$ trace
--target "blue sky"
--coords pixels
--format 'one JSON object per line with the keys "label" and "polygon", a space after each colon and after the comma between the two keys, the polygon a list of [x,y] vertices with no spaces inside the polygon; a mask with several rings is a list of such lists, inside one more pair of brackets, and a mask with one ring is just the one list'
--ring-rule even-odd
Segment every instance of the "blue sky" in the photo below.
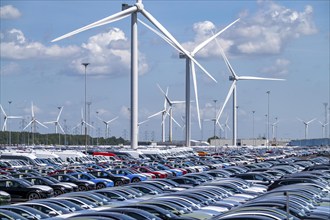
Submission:
{"label": "blue sky", "polygon": [[[324,102],[329,102],[329,1],[167,1],[143,0],[144,6],[188,51],[192,51],[196,45],[238,18],[241,20],[217,38],[236,73],[240,75],[283,78],[287,81],[238,81],[237,86],[238,126],[238,138],[252,137],[252,111],[255,111],[255,136],[265,136],[268,99],[266,91],[270,91],[270,124],[278,117],[277,138],[304,138],[304,125],[296,117],[306,121],[316,118],[309,126],[309,137],[322,137],[322,127],[318,121],[325,122]],[[58,113],[58,106],[64,106],[60,121],[63,127],[65,118],[69,133],[76,132],[72,129],[81,121],[81,109],[84,105],[84,69],[81,62],[90,62],[87,71],[87,100],[91,102],[90,111],[90,122],[99,129],[90,131],[94,137],[98,131],[104,137],[104,126],[96,115],[105,120],[120,117],[110,125],[111,135],[129,138],[130,76],[130,17],[125,19],[87,31],[52,44],[51,40],[71,31],[120,11],[122,3],[134,4],[135,1],[9,1],[1,0],[1,87],[0,102],[8,114],[10,100],[10,115],[23,116],[28,123],[31,116],[31,102],[34,102],[34,112],[37,119],[42,122],[55,120]],[[157,87],[157,83],[165,90],[169,88],[169,97],[174,100],[185,100],[185,61],[178,58],[177,51],[141,24],[139,24],[139,121],[143,121],[163,108],[164,97]],[[231,83],[228,79],[230,74],[221,56],[219,48],[215,42],[211,42],[208,46],[194,56],[218,82],[214,82],[197,68],[197,74],[199,101],[202,119],[207,119],[203,122],[202,131],[198,126],[195,106],[192,102],[192,139],[205,139],[213,135],[213,123],[206,120],[215,118],[215,101],[217,112],[222,105]],[[161,139],[161,116],[153,118],[140,126],[139,140]],[[183,127],[184,105],[176,105],[173,110],[174,117]],[[231,129],[231,99],[221,119],[221,124],[229,117],[228,124]],[[183,139],[184,133],[180,127],[174,125],[173,129],[175,141]],[[22,120],[10,120],[10,130],[20,130]],[[54,125],[48,125],[49,129],[38,127],[40,133],[54,132]],[[139,18],[149,24],[140,13]],[[218,137],[221,130],[217,127]]]}

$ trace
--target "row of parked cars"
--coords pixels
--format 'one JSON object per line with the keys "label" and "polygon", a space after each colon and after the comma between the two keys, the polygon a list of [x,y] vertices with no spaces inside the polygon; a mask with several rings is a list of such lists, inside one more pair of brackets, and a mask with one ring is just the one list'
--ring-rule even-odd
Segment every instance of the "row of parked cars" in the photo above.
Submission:
{"label": "row of parked cars", "polygon": [[[123,167],[90,166],[84,165],[77,167],[56,168],[38,172],[34,170],[7,170],[1,176],[0,181],[4,187],[0,189],[8,193],[13,197],[16,192],[9,192],[8,188],[12,189],[16,187],[7,183],[12,182],[23,184],[15,189],[26,189],[34,187],[40,197],[28,196],[20,198],[28,201],[7,205],[0,206],[1,219],[119,219],[263,219],[328,219],[330,202],[329,197],[329,186],[330,170],[329,159],[325,157],[317,157],[306,159],[295,157],[257,161],[241,155],[236,155],[241,161],[246,160],[245,164],[231,161],[223,161],[226,155],[215,155],[211,157],[174,158],[162,161],[138,161],[134,164],[122,164]],[[129,177],[116,171],[121,170],[139,171],[137,168],[152,168],[159,167],[167,167],[166,177],[150,173],[146,175],[145,169],[136,174],[146,177],[142,180],[133,181],[133,176]],[[97,188],[97,180],[107,179],[110,184]],[[107,175],[121,178],[125,176],[125,181],[115,183],[115,179],[106,178]],[[37,181],[46,179],[57,183],[46,185]],[[56,184],[64,188],[56,193]]]}

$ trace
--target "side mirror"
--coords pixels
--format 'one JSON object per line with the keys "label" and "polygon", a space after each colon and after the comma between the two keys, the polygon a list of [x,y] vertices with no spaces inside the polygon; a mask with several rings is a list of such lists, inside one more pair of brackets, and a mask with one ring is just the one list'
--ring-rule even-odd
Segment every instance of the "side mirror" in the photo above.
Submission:
{"label": "side mirror", "polygon": [[54,211],[51,211],[47,214],[51,216],[51,217],[59,215]]}

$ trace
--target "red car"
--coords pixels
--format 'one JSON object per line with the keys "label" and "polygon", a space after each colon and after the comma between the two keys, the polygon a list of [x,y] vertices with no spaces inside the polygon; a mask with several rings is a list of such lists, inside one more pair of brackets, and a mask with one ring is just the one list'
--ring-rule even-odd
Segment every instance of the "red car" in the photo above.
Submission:
{"label": "red car", "polygon": [[131,169],[144,173],[150,173],[156,175],[157,178],[167,178],[168,176],[168,174],[164,171],[157,171],[149,167],[143,166],[135,166],[137,167],[132,167]]}

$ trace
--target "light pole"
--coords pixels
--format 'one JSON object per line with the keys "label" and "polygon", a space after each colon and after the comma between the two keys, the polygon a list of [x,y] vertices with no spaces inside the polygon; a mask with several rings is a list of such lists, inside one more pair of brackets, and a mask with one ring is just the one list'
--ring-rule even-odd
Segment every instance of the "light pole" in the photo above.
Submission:
{"label": "light pole", "polygon": [[[97,133],[99,133],[98,122],[96,122],[96,137],[97,135],[96,139],[97,137],[96,141],[97,147],[99,143],[98,142],[98,138],[99,134]],[[96,111],[97,119],[98,117],[98,113],[100,112]]]}
{"label": "light pole", "polygon": [[270,114],[269,116],[270,112],[269,114],[270,108],[270,91],[265,92],[267,93],[268,106],[267,109],[267,147],[269,147],[269,118]]}
{"label": "light pole", "polygon": [[[10,120],[8,120],[8,128],[9,134],[8,143],[10,147],[11,145],[11,133],[10,124]],[[11,114],[10,111],[10,105],[12,102],[13,101],[8,101],[9,106],[9,110],[8,114],[10,115]]]}
{"label": "light pole", "polygon": [[252,134],[253,143],[254,147],[256,145],[255,140],[255,136],[254,132],[255,126],[254,127],[255,114],[255,110],[252,111],[253,115],[252,130],[253,136]]}
{"label": "light pole", "polygon": [[217,114],[216,109],[216,104],[217,100],[213,100],[214,102],[215,117],[214,120],[214,136],[213,136],[215,140],[216,130],[216,119],[217,117],[216,112]]}
{"label": "light pole", "polygon": [[90,64],[88,63],[82,63],[83,67],[84,65],[85,73],[85,79],[84,84],[85,82],[84,97],[84,109],[85,109],[84,113],[85,127],[84,125],[85,143],[85,152],[87,155],[87,128],[86,119],[87,121],[86,117],[87,103],[86,99],[87,93],[87,74],[86,70],[88,65]]}

